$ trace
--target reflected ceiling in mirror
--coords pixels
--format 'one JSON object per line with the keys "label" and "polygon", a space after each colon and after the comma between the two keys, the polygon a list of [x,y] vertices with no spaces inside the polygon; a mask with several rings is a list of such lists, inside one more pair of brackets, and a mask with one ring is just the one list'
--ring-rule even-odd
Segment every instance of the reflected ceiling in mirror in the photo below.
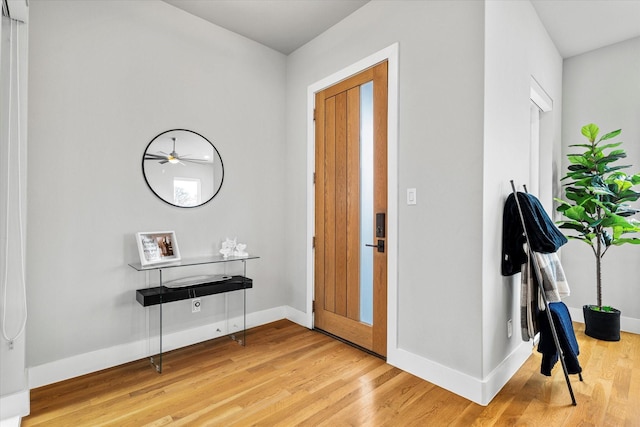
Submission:
{"label": "reflected ceiling in mirror", "polygon": [[147,184],[154,194],[167,203],[179,207],[188,208],[200,206],[210,201],[220,190],[224,177],[224,170],[222,160],[218,151],[208,139],[193,131],[182,129],[173,129],[162,133],[153,138],[146,148],[142,162],[143,175]]}

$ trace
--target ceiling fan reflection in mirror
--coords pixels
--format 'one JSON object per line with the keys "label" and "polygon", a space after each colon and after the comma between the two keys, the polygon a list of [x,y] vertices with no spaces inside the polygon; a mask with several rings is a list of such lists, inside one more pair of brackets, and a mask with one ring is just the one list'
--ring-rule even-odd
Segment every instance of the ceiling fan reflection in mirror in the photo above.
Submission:
{"label": "ceiling fan reflection in mirror", "polygon": [[176,151],[176,137],[171,137],[173,145],[172,150],[169,154],[163,151],[158,151],[156,154],[152,153],[145,153],[144,160],[158,160],[160,164],[164,164],[168,163],[186,165],[182,162],[204,163],[211,162],[211,159],[206,155],[202,158],[192,158],[190,154],[180,156]]}

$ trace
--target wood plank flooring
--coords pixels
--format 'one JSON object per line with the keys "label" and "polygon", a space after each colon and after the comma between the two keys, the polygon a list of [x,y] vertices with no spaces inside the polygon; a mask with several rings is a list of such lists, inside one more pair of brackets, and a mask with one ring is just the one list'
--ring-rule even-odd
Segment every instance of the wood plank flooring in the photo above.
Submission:
{"label": "wood plank flooring", "polygon": [[487,407],[478,405],[389,365],[382,360],[322,334],[283,320],[247,331],[247,347],[242,347],[228,338],[220,338],[167,353],[164,358],[164,372],[160,375],[153,370],[146,359],[32,390],[31,395],[31,414],[22,421],[22,426],[246,426],[251,425],[278,426],[546,426],[601,426],[640,427],[640,335],[624,333],[620,342],[603,342],[584,336],[584,325],[576,323],[575,327],[581,350],[580,361],[584,371],[584,383],[572,374],[571,378],[578,405],[572,407],[560,364],[554,368],[552,378],[539,374],[540,356],[536,351]]}

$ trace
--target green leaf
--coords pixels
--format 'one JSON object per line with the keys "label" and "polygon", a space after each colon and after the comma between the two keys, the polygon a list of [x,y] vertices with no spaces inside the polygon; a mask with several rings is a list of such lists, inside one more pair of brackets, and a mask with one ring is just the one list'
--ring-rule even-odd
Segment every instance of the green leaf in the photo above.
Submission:
{"label": "green leaf", "polygon": [[616,214],[624,217],[628,217],[634,215],[639,212],[640,212],[640,210],[632,208],[627,205],[619,205],[618,207],[617,205],[615,212]]}
{"label": "green leaf", "polygon": [[586,167],[589,168],[593,167],[594,163],[588,159],[581,155],[568,155],[567,157],[569,161],[573,164],[578,164]]}
{"label": "green leaf", "polygon": [[593,197],[585,190],[576,189],[572,188],[573,189],[567,189],[566,192],[566,197],[571,201],[577,202],[575,203],[577,204],[582,204],[583,201],[591,197]]}
{"label": "green leaf", "polygon": [[595,164],[607,164],[618,160],[627,157],[626,153],[622,150],[616,150],[614,151],[608,155],[601,158],[595,161]]}
{"label": "green leaf", "polygon": [[624,157],[626,157],[626,154],[624,149],[617,149],[619,150],[614,150],[609,153],[609,155],[615,155],[624,154]]}
{"label": "green leaf", "polygon": [[637,227],[631,222],[624,217],[613,213],[609,213],[606,217],[602,219],[602,226],[607,227],[612,227],[618,230],[614,230],[614,235],[617,231],[621,233],[631,231],[635,231]]}
{"label": "green leaf", "polygon": [[[584,170],[574,171],[569,171],[565,177],[564,176],[563,180],[569,178],[574,179],[577,181],[579,181],[583,179],[588,178],[590,179],[593,175],[593,173],[588,169],[582,169]],[[570,182],[572,183],[567,183],[564,185],[572,185],[576,183],[574,182]]]}
{"label": "green leaf", "polygon": [[585,229],[585,226],[578,222],[571,222],[567,221],[562,223],[559,226],[560,229],[569,229],[577,231],[584,233]]}
{"label": "green leaf", "polygon": [[629,244],[635,244],[640,245],[640,238],[625,238],[621,239],[616,239],[612,241],[612,244],[618,246],[628,243]]}
{"label": "green leaf", "polygon": [[584,172],[589,170],[588,168],[580,164],[573,164],[568,166],[568,170],[575,172],[581,171],[579,172]]}
{"label": "green leaf", "polygon": [[610,181],[609,179],[605,182],[609,183],[609,188],[613,191],[619,194],[624,192],[628,190],[633,186],[631,182],[624,179],[615,179],[614,177],[614,179]]}
{"label": "green leaf", "polygon": [[569,239],[582,241],[591,246],[593,246],[593,243],[591,239],[585,237],[579,236],[565,236]]}
{"label": "green leaf", "polygon": [[592,187],[592,192],[597,195],[616,195],[607,188],[601,187]]}
{"label": "green leaf", "polygon": [[577,221],[592,222],[592,220],[587,214],[584,207],[580,206],[573,206],[562,213],[567,217],[573,220]]}
{"label": "green leaf", "polygon": [[569,147],[582,147],[590,149],[594,148],[589,144],[571,144],[573,145],[569,145]]}
{"label": "green leaf", "polygon": [[[617,136],[621,133],[621,129],[619,129],[608,133],[601,137],[599,141],[598,142],[605,140],[607,140]],[[597,136],[597,131],[596,134]]]}
{"label": "green leaf", "polygon": [[600,218],[593,222],[588,224],[588,227],[593,228],[594,228],[601,224],[603,220],[604,219]]}
{"label": "green leaf", "polygon": [[[614,240],[619,240],[623,234],[632,234],[640,231],[640,228],[632,226],[631,224],[630,228],[629,226],[616,226],[612,228],[613,232],[613,236]],[[633,237],[632,240],[637,238]]]}
{"label": "green leaf", "polygon": [[636,192],[632,190],[626,190],[628,191],[621,192],[619,195],[620,199],[616,202],[621,204],[624,202],[632,202],[637,201],[640,197],[640,193]]}
{"label": "green leaf", "polygon": [[593,143],[597,137],[597,136],[599,132],[599,127],[592,123],[582,127],[581,132],[584,136],[588,138],[591,143]]}
{"label": "green leaf", "polygon": [[[622,144],[622,142],[617,142],[619,143],[604,144],[606,145],[598,146],[598,148],[594,151],[598,152],[602,152],[604,149],[617,147],[618,146]],[[603,138],[601,140],[605,138],[603,136]]]}
{"label": "green leaf", "polygon": [[596,175],[591,178],[591,179],[588,186],[594,188],[599,188],[608,190],[607,184],[606,184],[601,175]]}
{"label": "green leaf", "polygon": [[604,169],[604,173],[606,173],[623,169],[631,167],[630,165],[619,165],[621,166],[617,166],[611,167],[612,168],[607,167]]}

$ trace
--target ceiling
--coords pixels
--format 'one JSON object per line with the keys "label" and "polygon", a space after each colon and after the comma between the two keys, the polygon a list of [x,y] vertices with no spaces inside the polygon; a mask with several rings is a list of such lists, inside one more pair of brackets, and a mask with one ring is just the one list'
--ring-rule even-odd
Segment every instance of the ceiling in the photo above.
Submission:
{"label": "ceiling", "polygon": [[[287,55],[328,29],[370,1],[368,0],[163,0],[189,13],[272,48]],[[640,0],[530,0],[561,55],[566,58],[621,41],[640,36]]]}
{"label": "ceiling", "polygon": [[566,58],[628,39],[640,36],[640,0],[530,0],[562,57]]}
{"label": "ceiling", "polygon": [[370,1],[368,0],[164,0],[165,2],[217,25],[258,42],[282,53],[287,55],[325,31]]}

